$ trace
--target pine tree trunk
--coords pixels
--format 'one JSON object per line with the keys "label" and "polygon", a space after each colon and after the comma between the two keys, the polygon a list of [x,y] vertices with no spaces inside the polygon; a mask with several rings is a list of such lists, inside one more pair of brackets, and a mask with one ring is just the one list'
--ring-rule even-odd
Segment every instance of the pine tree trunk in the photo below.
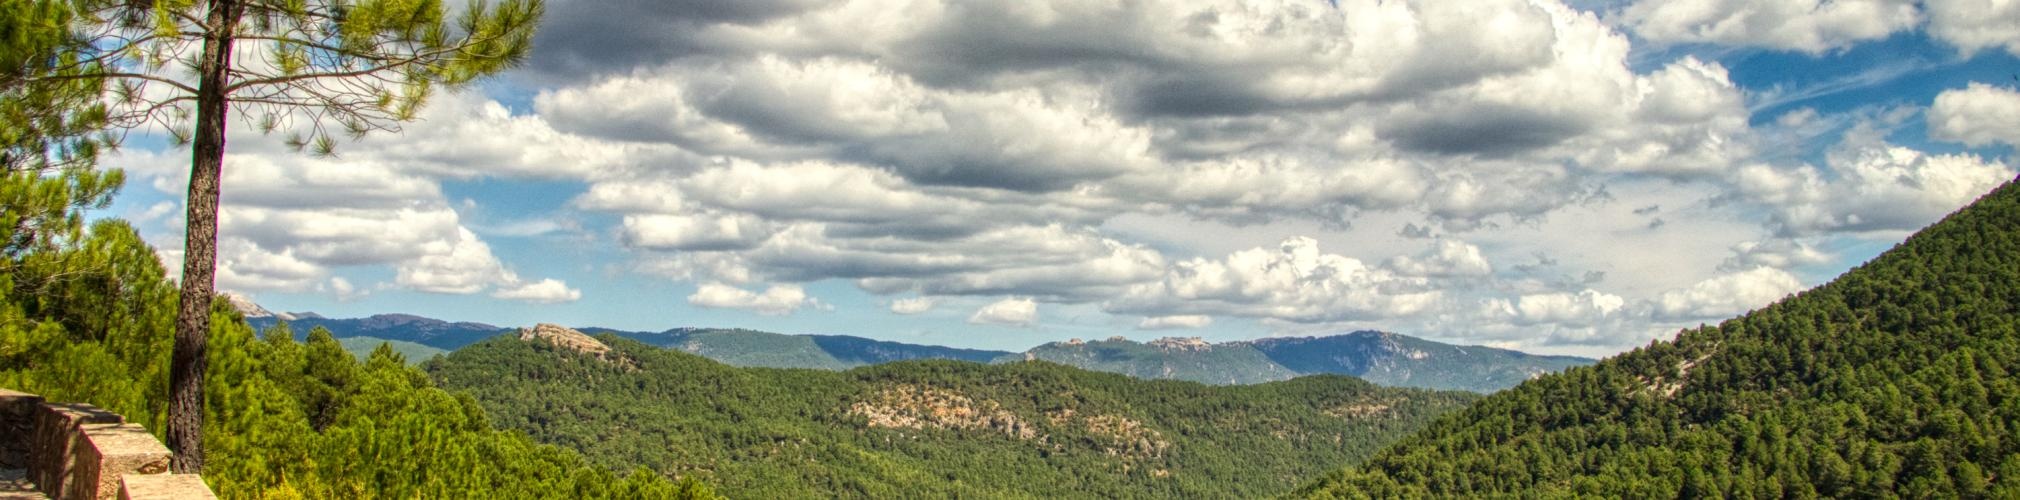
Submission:
{"label": "pine tree trunk", "polygon": [[170,368],[170,398],[168,412],[167,443],[172,452],[171,469],[178,473],[200,473],[203,466],[202,431],[204,408],[204,375],[207,368],[207,338],[215,274],[217,225],[227,106],[226,91],[235,28],[244,9],[236,0],[211,0],[206,21],[206,35],[199,68],[200,80],[196,102],[196,127],[193,133],[191,174],[187,194],[186,230],[180,304]]}

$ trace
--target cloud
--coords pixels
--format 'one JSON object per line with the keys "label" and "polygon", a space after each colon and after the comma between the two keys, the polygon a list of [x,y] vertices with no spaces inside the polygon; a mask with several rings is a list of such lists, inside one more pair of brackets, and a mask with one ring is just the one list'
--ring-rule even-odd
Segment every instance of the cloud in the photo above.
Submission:
{"label": "cloud", "polygon": [[1759,47],[1819,54],[1859,42],[1880,39],[1897,32],[1914,29],[1923,19],[1914,1],[1907,0],[1637,0],[1621,11],[1619,20],[1646,39],[1668,43],[1710,43]]}
{"label": "cloud", "polygon": [[[265,251],[247,241],[238,239],[220,241],[218,268],[216,278],[218,287],[236,290],[256,290],[301,291],[312,287],[323,279],[329,272],[326,268],[294,257],[292,251],[284,250],[278,253]],[[180,270],[180,261],[173,267]]]}
{"label": "cloud", "polygon": [[1731,249],[1734,255],[1719,265],[1719,270],[1728,272],[1745,270],[1761,267],[1770,267],[1779,269],[1822,264],[1831,261],[1832,256],[1805,243],[1791,239],[1773,239],[1765,241],[1745,241],[1734,245]]}
{"label": "cloud", "polygon": [[1492,266],[1483,256],[1479,247],[1458,240],[1441,239],[1436,241],[1433,248],[1414,256],[1397,256],[1391,258],[1386,262],[1386,266],[1402,275],[1443,277],[1464,276],[1483,276],[1493,273]]}
{"label": "cloud", "polygon": [[657,250],[735,250],[752,248],[760,244],[777,229],[759,218],[741,214],[722,215],[708,214],[649,214],[624,216],[622,224],[626,244],[638,248]]}
{"label": "cloud", "polygon": [[1654,300],[1654,316],[1660,319],[1685,320],[1711,320],[1728,318],[1772,303],[1805,288],[1798,279],[1785,271],[1769,267],[1758,267],[1750,270],[1712,277],[1689,287],[1665,292]]}
{"label": "cloud", "polygon": [[550,278],[534,282],[502,287],[492,293],[493,297],[510,300],[542,304],[554,304],[578,301],[582,295],[580,291],[569,287],[562,281]]}
{"label": "cloud", "polygon": [[2014,177],[2014,170],[2002,162],[1965,154],[1931,154],[1875,141],[1867,144],[1848,142],[1827,155],[1828,174],[1814,166],[1780,167],[1753,165],[1737,170],[1733,183],[1740,197],[1768,206],[1772,225],[1785,235],[1807,235],[1828,232],[1912,231],[1931,223]]}
{"label": "cloud", "polygon": [[934,299],[927,297],[918,297],[914,298],[896,299],[891,302],[889,308],[893,313],[903,315],[914,315],[923,313],[929,311],[936,305]]}
{"label": "cloud", "polygon": [[324,285],[318,285],[317,291],[330,293],[340,302],[353,302],[369,295],[370,291],[360,289],[354,286],[348,279],[339,276],[330,278]]}
{"label": "cloud", "polygon": [[1926,0],[1926,7],[1929,18],[1928,32],[1936,38],[1957,47],[1967,57],[1983,49],[2003,49],[2015,55],[2020,55],[2020,5],[2009,1],[1993,0]]}
{"label": "cloud", "polygon": [[1031,298],[1007,298],[981,307],[968,319],[968,323],[979,324],[992,324],[1022,326],[1030,326],[1036,321],[1037,315],[1036,303]]}
{"label": "cloud", "polygon": [[1180,315],[1176,316],[1146,317],[1135,327],[1140,330],[1181,329],[1194,329],[1203,328],[1213,323],[1213,317],[1200,315]]}
{"label": "cloud", "polygon": [[[332,158],[307,157],[281,146],[271,136],[233,136],[234,151],[226,156],[219,221],[219,281],[235,289],[333,293],[340,299],[357,295],[325,284],[339,269],[363,267],[393,268],[395,285],[428,293],[471,294],[518,282],[518,278],[493,254],[489,245],[467,228],[434,179],[416,172],[412,164],[378,159],[369,150]],[[188,181],[182,156],[136,151],[112,160],[152,180],[154,189],[178,199]],[[150,239],[163,247],[178,247],[182,238],[178,235]],[[181,220],[167,220],[173,231],[180,231]]]}
{"label": "cloud", "polygon": [[1620,313],[1620,307],[1627,303],[1625,297],[1589,289],[1578,292],[1544,292],[1540,294],[1524,294],[1515,300],[1502,304],[1513,316],[1519,325],[1540,325],[1544,323],[1556,323],[1581,327],[1589,327],[1616,313]]}
{"label": "cloud", "polygon": [[728,1],[696,0],[564,0],[549,3],[534,43],[540,50],[533,51],[529,63],[533,71],[547,78],[574,77],[622,72],[638,64],[720,52],[729,49],[718,35],[726,27],[761,23],[808,9],[816,2],[806,0],[750,0]]}
{"label": "cloud", "polygon": [[773,285],[760,294],[718,282],[706,282],[699,285],[696,292],[686,298],[689,303],[700,307],[750,310],[765,315],[786,315],[808,306],[819,306],[819,302],[806,294],[799,285]]}
{"label": "cloud", "polygon": [[827,57],[799,60],[766,55],[735,63],[712,63],[707,67],[671,66],[651,73],[543,93],[535,99],[541,114],[567,130],[618,140],[671,142],[701,152],[778,159],[835,158],[882,166],[914,183],[1037,191],[1056,190],[1148,167],[1148,130],[1127,126],[1099,109],[1099,102],[1019,89],[992,91],[932,89],[870,62]]}
{"label": "cloud", "polygon": [[1973,82],[1963,89],[1946,90],[1937,96],[1926,114],[1930,136],[1935,139],[1961,143],[1975,147],[1998,143],[2020,146],[2020,93],[2008,88]]}
{"label": "cloud", "polygon": [[434,241],[423,243],[422,255],[397,265],[396,284],[425,292],[451,294],[469,294],[476,293],[492,285],[515,280],[490,251],[489,245],[481,241],[470,230],[458,228],[456,236],[448,241]]}
{"label": "cloud", "polygon": [[1314,239],[1299,237],[1285,240],[1275,248],[1254,248],[1237,252],[1217,261],[1201,258],[1174,263],[1161,279],[1132,286],[1126,292],[1101,305],[1106,312],[1152,316],[1191,315],[1225,315],[1276,319],[1298,322],[1321,322],[1404,317],[1427,310],[1440,298],[1436,290],[1426,290],[1422,280],[1401,277],[1345,256],[1322,253]]}

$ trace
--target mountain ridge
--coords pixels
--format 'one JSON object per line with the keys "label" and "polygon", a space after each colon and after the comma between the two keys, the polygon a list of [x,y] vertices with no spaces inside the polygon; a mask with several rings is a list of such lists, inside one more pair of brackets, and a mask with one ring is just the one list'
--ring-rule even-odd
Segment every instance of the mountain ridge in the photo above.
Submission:
{"label": "mountain ridge", "polygon": [[[845,335],[796,335],[731,328],[677,327],[655,333],[588,327],[579,330],[591,334],[608,333],[652,345],[682,350],[738,367],[845,369],[890,362],[921,359],[947,359],[985,363],[1005,363],[1040,360],[1149,379],[1173,379],[1215,384],[1254,384],[1319,374],[1355,376],[1384,386],[1495,392],[1542,374],[1592,363],[1590,358],[1542,355],[1489,347],[1451,345],[1395,333],[1367,330],[1327,336],[1279,337],[1212,343],[1193,337],[1166,337],[1141,343],[1118,336],[1096,341],[1071,340],[1050,342],[1017,352],[904,343]],[[317,326],[330,330],[335,338],[366,337],[403,341],[451,351],[491,337],[519,331],[483,323],[444,321],[411,314],[392,313],[345,320],[295,314],[293,321],[272,313],[247,319],[257,329],[288,320],[300,337]]]}

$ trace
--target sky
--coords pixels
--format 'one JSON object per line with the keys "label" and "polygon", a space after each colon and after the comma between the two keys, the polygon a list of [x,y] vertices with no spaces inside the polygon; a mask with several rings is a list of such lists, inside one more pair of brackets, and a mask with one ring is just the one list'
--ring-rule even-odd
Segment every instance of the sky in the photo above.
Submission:
{"label": "sky", "polygon": [[[2015,176],[2020,129],[2020,2],[1985,0],[1298,1],[1294,0],[550,0],[531,55],[520,68],[431,100],[418,121],[339,145],[333,157],[302,155],[245,121],[233,121],[225,167],[218,286],[275,309],[346,318],[393,312],[517,327],[541,322],[654,331],[677,327],[736,327],[1008,350],[1071,338],[1197,336],[1219,341],[1377,329],[1435,340],[1557,354],[1607,356],[1757,308],[1835,277]],[[105,165],[127,170],[128,187],[102,215],[130,219],[168,262],[179,262],[189,152],[141,129]]]}

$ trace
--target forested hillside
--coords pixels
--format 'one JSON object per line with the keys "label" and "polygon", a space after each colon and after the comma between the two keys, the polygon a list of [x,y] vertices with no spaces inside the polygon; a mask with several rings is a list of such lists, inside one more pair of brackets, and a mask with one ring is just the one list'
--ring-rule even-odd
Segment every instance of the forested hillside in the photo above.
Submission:
{"label": "forested hillside", "polygon": [[361,360],[365,360],[382,345],[386,346],[410,363],[417,363],[447,352],[446,350],[404,341],[382,339],[374,337],[348,337],[336,339],[343,348]]}
{"label": "forested hillside", "polygon": [[872,497],[1054,497],[1207,498],[1252,497],[1285,493],[1309,475],[1355,460],[1437,416],[1478,397],[1467,393],[1382,388],[1348,377],[1322,376],[1252,386],[1218,387],[1178,381],[1147,381],[1044,363],[989,365],[951,361],[901,361],[845,371],[740,368],[606,334],[598,346],[570,348],[508,336],[477,343],[424,366],[442,386],[473,395],[500,426],[524,431],[538,440],[578,449],[605,466],[640,466],[695,477],[750,498]]}
{"label": "forested hillside", "polygon": [[1359,466],[1335,473],[1301,490],[1305,496],[1370,498],[1594,495],[1633,498],[1729,496],[1766,497],[1853,497],[1893,492],[1913,498],[2020,497],[2020,327],[2020,188],[2011,182],[1876,258],[1825,285],[1719,325],[1684,331],[1675,342],[1659,342],[1589,367],[1543,378],[1495,395],[1395,445]]}

